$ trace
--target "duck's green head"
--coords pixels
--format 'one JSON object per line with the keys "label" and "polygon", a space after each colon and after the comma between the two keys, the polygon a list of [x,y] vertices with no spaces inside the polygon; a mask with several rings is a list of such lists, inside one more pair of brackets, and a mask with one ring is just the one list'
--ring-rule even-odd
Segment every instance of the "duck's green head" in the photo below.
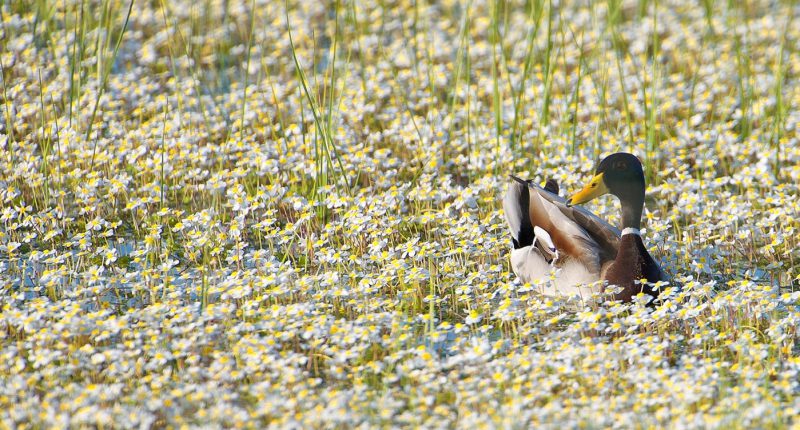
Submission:
{"label": "duck's green head", "polygon": [[568,206],[585,203],[597,197],[607,194],[615,195],[623,201],[644,199],[645,181],[642,165],[639,159],[632,154],[620,152],[610,155],[602,160],[595,171],[595,175],[585,187],[566,202]]}

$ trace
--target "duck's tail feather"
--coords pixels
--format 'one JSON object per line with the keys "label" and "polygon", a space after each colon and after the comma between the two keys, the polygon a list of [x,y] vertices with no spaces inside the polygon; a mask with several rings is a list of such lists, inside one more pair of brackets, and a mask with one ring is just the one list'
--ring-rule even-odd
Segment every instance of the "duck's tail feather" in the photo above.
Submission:
{"label": "duck's tail feather", "polygon": [[516,181],[511,183],[504,197],[503,204],[504,213],[512,236],[512,242],[515,249],[532,245],[534,238],[534,233],[529,214],[530,197],[528,183],[521,179],[512,175],[511,177]]}
{"label": "duck's tail feather", "polygon": [[558,195],[559,191],[559,187],[558,183],[555,179],[551,178],[546,181],[546,182],[543,188],[547,191],[554,194]]}

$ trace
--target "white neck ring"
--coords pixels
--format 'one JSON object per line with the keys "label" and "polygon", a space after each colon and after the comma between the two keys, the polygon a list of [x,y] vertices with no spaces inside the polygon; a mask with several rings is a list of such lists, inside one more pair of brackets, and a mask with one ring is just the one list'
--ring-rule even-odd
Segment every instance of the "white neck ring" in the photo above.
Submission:
{"label": "white neck ring", "polygon": [[621,235],[622,236],[629,234],[635,234],[633,235],[641,236],[641,234],[640,230],[635,228],[627,227],[622,230]]}

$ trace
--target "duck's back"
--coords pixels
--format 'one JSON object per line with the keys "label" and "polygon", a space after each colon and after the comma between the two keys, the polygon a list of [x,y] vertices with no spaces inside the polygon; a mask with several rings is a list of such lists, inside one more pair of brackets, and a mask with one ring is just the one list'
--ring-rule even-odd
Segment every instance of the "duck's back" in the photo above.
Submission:
{"label": "duck's back", "polygon": [[[589,212],[577,207],[567,207],[564,200],[549,190],[541,188],[532,183],[514,178],[503,201],[505,215],[511,231],[514,248],[511,255],[512,270],[522,281],[540,284],[543,294],[551,295],[586,296],[601,289],[601,285],[597,283],[601,278],[601,272],[616,255],[620,232]],[[543,253],[542,240],[533,232],[537,229],[545,231],[552,250],[549,254]],[[550,189],[557,190],[555,184],[547,183]],[[539,239],[535,246],[534,239]]]}

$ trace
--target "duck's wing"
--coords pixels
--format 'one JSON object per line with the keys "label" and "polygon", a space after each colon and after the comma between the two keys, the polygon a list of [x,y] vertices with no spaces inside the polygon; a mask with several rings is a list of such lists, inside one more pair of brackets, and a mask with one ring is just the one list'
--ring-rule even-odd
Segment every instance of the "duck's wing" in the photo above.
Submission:
{"label": "duck's wing", "polygon": [[621,232],[615,227],[611,225],[591,212],[579,206],[566,206],[566,200],[528,181],[529,193],[534,193],[554,206],[567,218],[582,228],[591,238],[599,248],[600,265],[601,265],[616,258],[619,247]]}
{"label": "duck's wing", "polygon": [[536,237],[534,231],[536,226],[546,231],[562,257],[567,256],[579,260],[590,272],[599,274],[604,265],[615,258],[619,247],[620,231],[584,208],[576,206],[568,207],[564,199],[548,190],[558,190],[557,182],[550,180],[544,189],[529,180],[523,180],[511,174],[513,179],[504,198],[503,205],[505,216],[511,232],[515,250],[531,245]]}
{"label": "duck's wing", "polygon": [[530,196],[530,190],[526,183],[514,181],[510,185],[504,197],[503,204],[504,214],[511,233],[514,249],[518,249],[532,245],[535,236],[534,229],[529,216]]}
{"label": "duck's wing", "polygon": [[552,276],[552,282],[542,283],[542,293],[549,295],[586,295],[600,288],[592,284],[600,279],[600,274],[603,263],[604,250],[582,223],[593,229],[593,218],[602,226],[603,221],[588,212],[584,213],[579,209],[566,207],[565,201],[549,190],[558,191],[557,183],[551,179],[543,189],[530,182],[512,176],[513,180],[503,200],[505,217],[510,229],[515,248],[511,254],[511,265],[514,272],[523,282],[531,282]]}
{"label": "duck's wing", "polygon": [[550,236],[561,257],[570,257],[576,259],[582,263],[590,273],[599,274],[602,262],[601,257],[602,249],[588,232],[572,218],[560,210],[557,204],[544,196],[559,197],[527,181],[525,183],[529,190],[529,203],[528,212],[531,224],[545,230]]}

